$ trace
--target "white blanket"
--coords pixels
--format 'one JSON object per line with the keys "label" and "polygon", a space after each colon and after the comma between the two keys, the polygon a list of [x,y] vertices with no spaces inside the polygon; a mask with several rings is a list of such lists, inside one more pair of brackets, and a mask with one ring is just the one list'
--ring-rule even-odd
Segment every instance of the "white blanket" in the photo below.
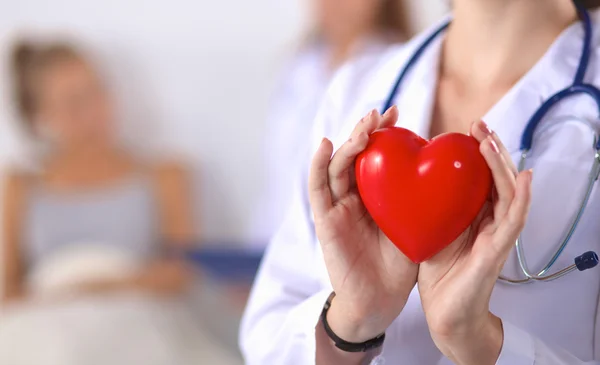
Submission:
{"label": "white blanket", "polygon": [[200,364],[231,365],[242,364],[235,355],[228,352],[203,331],[197,321],[181,303],[135,295],[123,294],[106,297],[71,299],[61,302],[22,305],[0,309],[0,364],[15,365],[172,365]]}

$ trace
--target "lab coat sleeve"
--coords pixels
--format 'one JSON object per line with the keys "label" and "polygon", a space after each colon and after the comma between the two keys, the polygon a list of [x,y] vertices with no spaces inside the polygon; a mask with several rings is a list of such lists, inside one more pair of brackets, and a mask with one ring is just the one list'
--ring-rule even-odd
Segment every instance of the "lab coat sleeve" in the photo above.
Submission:
{"label": "lab coat sleeve", "polygon": [[[332,289],[330,284],[321,279],[325,276],[320,247],[316,238],[312,215],[308,200],[307,184],[310,156],[306,156],[304,165],[299,167],[291,204],[282,225],[271,241],[257,275],[241,325],[240,336],[240,346],[247,365],[283,364],[290,365],[307,365],[315,363],[316,347],[316,329],[323,306]],[[347,98],[352,85],[356,86],[355,76],[366,74],[354,64],[343,67],[337,74],[324,99],[314,125],[311,152],[315,150],[323,137],[330,137],[336,135],[341,127],[343,104]]]}
{"label": "lab coat sleeve", "polygon": [[[312,142],[303,165],[299,167],[292,201],[282,225],[271,241],[260,268],[242,321],[240,333],[240,345],[247,365],[283,364],[288,365],[309,365],[315,363],[316,347],[316,329],[323,306],[332,289],[328,281],[322,279],[327,276],[316,235],[308,199],[307,184],[310,159],[323,137],[333,138],[340,134],[346,123],[356,123],[368,110],[352,110],[360,92],[364,92],[363,85],[381,60],[386,58],[379,53],[354,60],[341,68],[336,74],[329,86],[314,124]],[[371,356],[377,356],[376,351]]]}
{"label": "lab coat sleeve", "polygon": [[314,273],[317,256],[315,251],[318,247],[314,244],[312,223],[307,215],[305,202],[300,189],[296,188],[296,195],[282,226],[273,238],[264,258],[253,288],[242,322],[240,334],[240,344],[247,365],[282,364],[297,365],[314,364],[316,351],[315,330],[322,308],[331,290],[321,286]]}
{"label": "lab coat sleeve", "polygon": [[[323,266],[322,257],[317,253],[320,248],[316,238],[312,215],[308,200],[308,170],[310,156],[306,156],[303,164],[298,169],[291,203],[281,226],[271,240],[259,269],[241,325],[240,336],[240,345],[247,365],[281,364],[292,365],[307,365],[315,363],[316,347],[316,329],[323,306],[332,289],[325,287],[320,279],[319,267]],[[332,111],[325,101],[316,123],[322,126]]]}
{"label": "lab coat sleeve", "polygon": [[581,360],[564,350],[556,347],[551,347],[510,323],[503,321],[504,333],[504,342],[502,350],[496,365],[600,365],[600,361],[594,361],[588,362]]}

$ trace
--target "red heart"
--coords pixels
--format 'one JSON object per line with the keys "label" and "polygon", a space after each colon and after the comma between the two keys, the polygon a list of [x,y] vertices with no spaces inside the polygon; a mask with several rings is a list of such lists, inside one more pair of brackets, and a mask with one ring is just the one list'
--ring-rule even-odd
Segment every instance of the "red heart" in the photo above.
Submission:
{"label": "red heart", "polygon": [[479,151],[479,144],[473,137],[456,133],[445,134],[428,141],[406,129],[394,127],[380,130],[372,134],[367,148],[356,159],[356,177],[360,195],[368,211],[383,233],[413,262],[420,263],[430,258],[447,246],[466,230],[476,217],[490,194],[492,179],[488,165]]}

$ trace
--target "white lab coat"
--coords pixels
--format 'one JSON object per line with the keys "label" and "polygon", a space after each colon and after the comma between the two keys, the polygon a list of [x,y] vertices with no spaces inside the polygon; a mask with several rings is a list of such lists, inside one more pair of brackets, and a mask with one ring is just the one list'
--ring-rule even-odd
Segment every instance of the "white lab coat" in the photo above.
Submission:
{"label": "white lab coat", "polygon": [[[241,346],[248,365],[302,365],[315,363],[315,329],[324,303],[332,289],[316,237],[307,198],[305,174],[296,187],[293,203],[281,228],[269,247],[254,286],[241,328]],[[497,365],[567,365],[600,364],[600,329],[598,323],[598,303],[600,292],[600,268],[577,272],[552,282],[515,286],[497,283],[491,301],[491,310],[504,321],[504,343]],[[572,117],[589,118],[598,131],[598,108],[588,96],[576,96],[555,107],[544,121],[536,135],[530,166],[534,166],[533,197],[532,209],[523,235],[528,262],[533,269],[540,269],[549,259],[568,227],[578,204],[593,160],[592,135],[589,129]],[[583,42],[583,28],[578,23],[565,31],[533,69],[483,117],[489,126],[496,131],[516,160],[519,156],[519,142],[527,121],[545,99],[573,82]],[[370,66],[358,63],[346,66],[333,81],[319,116],[312,147],[314,151],[324,134],[334,138],[336,148],[347,139],[356,122],[372,108],[381,108],[399,71],[426,36],[421,36],[404,47],[393,48]],[[437,350],[429,334],[418,292],[415,287],[404,310],[389,328],[381,355],[375,362],[390,365],[446,365],[452,363]],[[426,52],[403,84],[396,100],[400,112],[399,125],[424,136],[428,135],[435,90],[441,42],[441,36]],[[573,258],[590,249],[600,253],[600,193],[596,185],[586,211],[572,240],[556,265],[561,268],[572,263]],[[594,51],[586,78],[588,82],[600,86],[600,18],[595,14]],[[504,267],[503,275],[520,276],[514,253]]]}
{"label": "white lab coat", "polygon": [[[333,74],[328,65],[330,49],[325,44],[318,42],[301,50],[284,72],[284,76],[274,93],[268,118],[266,137],[264,141],[265,183],[253,220],[250,234],[253,244],[264,247],[281,224],[287,208],[291,200],[294,183],[298,176],[300,168],[306,165],[308,161],[309,149],[315,118]],[[383,37],[368,37],[356,43],[351,58],[376,57],[386,49]]]}

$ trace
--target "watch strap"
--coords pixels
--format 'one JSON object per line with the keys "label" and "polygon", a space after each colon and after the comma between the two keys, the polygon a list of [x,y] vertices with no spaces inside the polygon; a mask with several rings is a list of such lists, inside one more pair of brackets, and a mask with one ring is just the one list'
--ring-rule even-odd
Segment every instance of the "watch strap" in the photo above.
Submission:
{"label": "watch strap", "polygon": [[328,336],[334,343],[337,348],[343,351],[356,353],[359,352],[367,352],[378,348],[383,345],[385,338],[385,332],[367,341],[360,343],[355,343],[346,341],[336,335],[327,322],[327,313],[331,306],[331,302],[335,296],[335,292],[332,292],[328,298],[323,308],[321,315],[321,320],[325,331]]}

